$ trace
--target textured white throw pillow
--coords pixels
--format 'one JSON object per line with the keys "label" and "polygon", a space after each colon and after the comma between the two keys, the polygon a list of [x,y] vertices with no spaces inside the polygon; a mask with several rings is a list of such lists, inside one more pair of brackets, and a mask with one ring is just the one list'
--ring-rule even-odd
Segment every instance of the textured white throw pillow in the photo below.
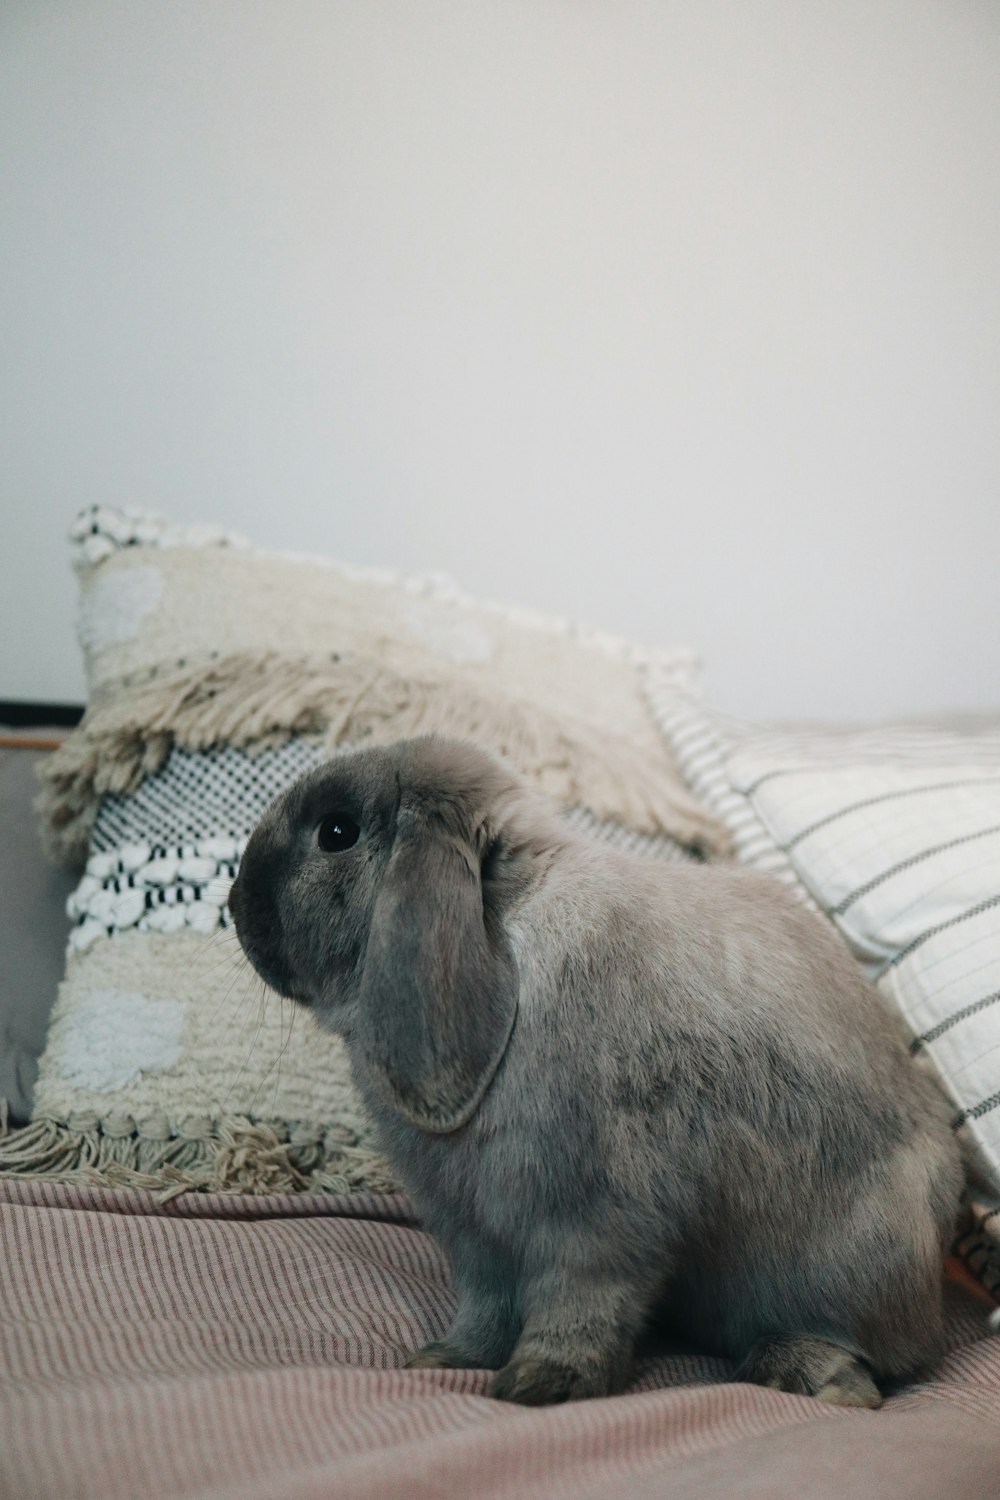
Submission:
{"label": "textured white throw pillow", "polygon": [[[976,1197],[974,1207],[982,1232],[1000,1229],[1000,721],[947,725],[896,725],[874,729],[765,729],[716,716],[653,670],[648,684],[651,706],[694,791],[726,822],[741,860],[778,876],[834,923],[904,1026],[914,1054],[932,1066],[954,1104],[954,1121],[975,1174],[996,1200]],[[994,1286],[1000,1284],[1000,1260],[993,1268]],[[975,1253],[981,1257],[991,1248],[985,1242]]]}
{"label": "textured white throw pillow", "polygon": [[344,1046],[263,986],[239,952],[225,902],[246,838],[268,803],[299,775],[344,749],[435,731],[471,738],[503,755],[591,836],[665,860],[719,848],[722,828],[690,794],[653,721],[640,684],[648,664],[689,683],[693,657],[685,650],[654,654],[561,621],[473,601],[445,581],[354,569],[328,559],[268,554],[210,527],[177,528],[155,518],[97,507],[80,516],[73,531],[81,587],[80,632],[91,696],[85,720],[46,764],[44,806],[54,850],[86,859],[86,871],[69,904],[76,926],[35,1089],[33,1124],[0,1141],[0,1170],[141,1185],[170,1192],[198,1186],[259,1190],[385,1188],[389,1182],[350,1076]]}

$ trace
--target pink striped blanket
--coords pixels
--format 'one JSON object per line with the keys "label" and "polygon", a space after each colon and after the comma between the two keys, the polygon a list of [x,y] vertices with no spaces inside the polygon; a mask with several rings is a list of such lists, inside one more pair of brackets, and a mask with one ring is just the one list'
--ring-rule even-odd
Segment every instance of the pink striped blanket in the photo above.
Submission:
{"label": "pink striped blanket", "polygon": [[182,1500],[449,1500],[453,1497],[560,1500],[747,1497],[995,1500],[1000,1493],[1000,1339],[988,1333],[984,1303],[956,1281],[948,1289],[951,1353],[933,1381],[900,1392],[880,1412],[850,1411],[734,1382],[726,1363],[677,1348],[652,1350],[640,1361],[629,1393],[612,1399],[530,1411],[490,1401],[486,1372],[403,1371],[402,1354],[441,1331],[452,1304],[446,1263],[400,1199],[183,1197],[163,1206],[148,1195],[0,1180],[0,1495],[5,1500]]}

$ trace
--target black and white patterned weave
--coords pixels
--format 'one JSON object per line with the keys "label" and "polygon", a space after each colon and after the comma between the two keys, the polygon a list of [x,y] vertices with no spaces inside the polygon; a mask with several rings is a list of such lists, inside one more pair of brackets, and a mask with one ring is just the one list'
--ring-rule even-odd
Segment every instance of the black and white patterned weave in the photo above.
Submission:
{"label": "black and white patterned weave", "polygon": [[303,738],[293,738],[279,747],[254,753],[229,747],[197,752],[174,748],[159,773],[147,778],[135,794],[124,796],[110,795],[103,797],[92,837],[93,851],[112,851],[124,845],[144,842],[174,848],[214,836],[239,839],[247,837],[269,804],[297,778],[329,758],[329,754]]}

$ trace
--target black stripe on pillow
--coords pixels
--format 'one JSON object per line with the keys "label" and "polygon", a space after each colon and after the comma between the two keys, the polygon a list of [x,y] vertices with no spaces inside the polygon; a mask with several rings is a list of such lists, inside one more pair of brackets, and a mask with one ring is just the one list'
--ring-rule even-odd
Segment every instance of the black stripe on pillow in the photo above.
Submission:
{"label": "black stripe on pillow", "polygon": [[1000,1001],[1000,990],[966,1006],[940,1022],[928,1031],[914,1038],[910,1044],[910,1051],[915,1053],[938,1038],[958,1023]]}
{"label": "black stripe on pillow", "polygon": [[965,922],[1000,904],[1000,894],[985,900],[959,915],[926,930],[912,941],[884,964],[877,977],[881,979],[885,973],[897,966],[925,943],[938,934]]}
{"label": "black stripe on pillow", "polygon": [[820,829],[854,812],[886,802],[943,790],[948,790],[971,785],[978,786],[1000,781],[1000,777],[976,777],[955,781],[931,784],[884,793],[854,803],[829,814],[798,833],[787,843],[779,847],[788,852],[803,840]]}
{"label": "black stripe on pillow", "polygon": [[976,1105],[960,1112],[953,1118],[953,1127],[957,1129],[967,1122],[979,1119],[991,1112],[1000,1105],[1000,1090],[981,1101]]}
{"label": "black stripe on pillow", "polygon": [[854,902],[869,893],[887,880],[935,855],[977,840],[1000,832],[999,824],[945,842],[929,848],[890,867],[850,893],[835,906],[828,909],[830,915],[843,915]]}

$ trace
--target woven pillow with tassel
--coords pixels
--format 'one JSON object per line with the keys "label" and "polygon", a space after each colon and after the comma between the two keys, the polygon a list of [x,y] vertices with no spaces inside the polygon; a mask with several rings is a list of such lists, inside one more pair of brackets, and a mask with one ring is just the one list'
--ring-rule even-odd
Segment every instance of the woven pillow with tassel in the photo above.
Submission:
{"label": "woven pillow with tassel", "polygon": [[46,765],[41,808],[54,854],[87,863],[70,908],[77,923],[36,1086],[32,1124],[0,1141],[0,1170],[150,1187],[166,1193],[200,1187],[254,1191],[380,1189],[392,1187],[352,1086],[342,1045],[263,987],[240,957],[225,900],[246,838],[268,802],[296,777],[343,748],[435,731],[468,737],[503,755],[592,835],[666,859],[712,854],[725,842],[720,824],[688,792],[646,706],[642,683],[650,667],[689,688],[694,665],[689,652],[651,653],[550,619],[469,600],[445,581],[358,570],[321,559],[263,553],[213,527],[174,527],[156,517],[98,507],[81,514],[72,532],[82,594],[79,627],[91,697],[84,721]]}

